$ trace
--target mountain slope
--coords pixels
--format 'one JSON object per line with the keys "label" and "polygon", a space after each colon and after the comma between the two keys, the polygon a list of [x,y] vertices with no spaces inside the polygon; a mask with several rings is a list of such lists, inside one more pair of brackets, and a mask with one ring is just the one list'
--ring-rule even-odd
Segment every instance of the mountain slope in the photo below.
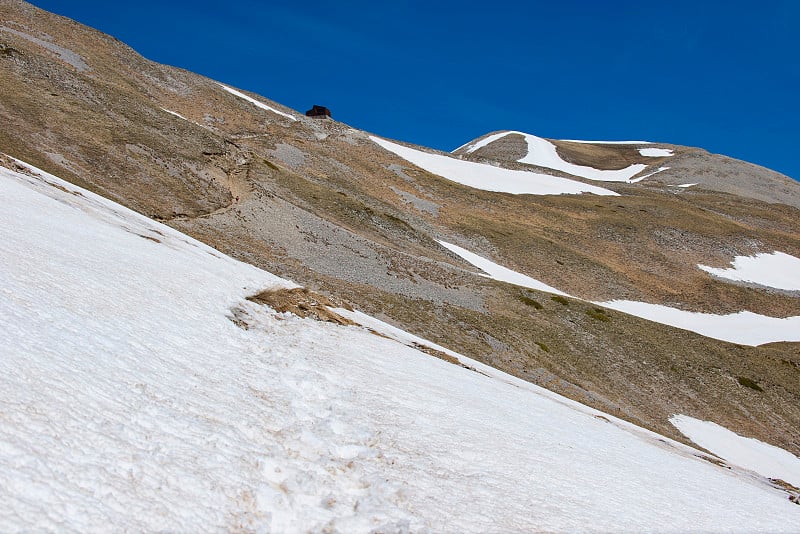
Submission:
{"label": "mountain slope", "polygon": [[232,259],[173,230],[54,177],[17,163],[19,172],[0,169],[0,191],[7,201],[0,213],[0,257],[5,266],[0,316],[7,328],[0,330],[0,390],[6,395],[0,431],[0,530],[39,530],[253,530],[275,532],[401,532],[416,531],[501,532],[532,530],[704,530],[793,531],[799,508],[753,474],[725,469],[704,460],[703,454],[488,368],[470,370],[446,363],[360,327],[325,324],[278,313],[245,298],[261,291],[292,287],[289,282]]}
{"label": "mountain slope", "polygon": [[458,148],[453,153],[471,160],[486,160],[510,164],[519,163],[601,181],[626,181],[634,183],[647,178],[649,185],[668,186],[684,186],[687,175],[694,179],[690,186],[773,203],[785,204],[800,208],[800,195],[795,180],[765,168],[707,152],[701,149],[641,141],[602,141],[548,140],[520,132],[504,131],[485,135]]}
{"label": "mountain slope", "polygon": [[[798,187],[787,181],[788,201],[773,203],[707,188],[673,186],[697,182],[707,173],[731,178],[742,191],[774,190],[761,169],[694,149],[661,144],[648,147],[672,150],[673,156],[644,156],[637,146],[576,143],[557,143],[560,155],[574,165],[608,171],[645,163],[649,166],[624,182],[602,182],[516,161],[526,157],[516,136],[508,135],[459,159],[419,147],[408,148],[443,158],[543,176],[553,175],[588,188],[600,187],[615,194],[518,195],[477,189],[420,167],[379,145],[369,134],[334,121],[309,119],[255,94],[233,94],[218,83],[179,69],[151,63],[114,39],[16,0],[0,1],[0,82],[5,90],[0,95],[0,150],[65,178],[178,229],[238,259],[289,278],[473,358],[676,439],[686,440],[668,421],[677,412],[713,422],[800,454],[800,352],[796,343],[774,343],[758,347],[738,346],[609,310],[601,320],[591,301],[629,300],[715,314],[748,311],[774,317],[800,316],[798,292],[739,284],[713,277],[697,265],[722,268],[739,256],[778,252],[800,258],[799,209],[790,202]],[[554,301],[549,294],[488,279],[438,242],[452,243],[583,300]],[[668,164],[672,169],[632,182]],[[680,157],[695,162],[676,172]],[[498,157],[501,142],[512,157]]]}

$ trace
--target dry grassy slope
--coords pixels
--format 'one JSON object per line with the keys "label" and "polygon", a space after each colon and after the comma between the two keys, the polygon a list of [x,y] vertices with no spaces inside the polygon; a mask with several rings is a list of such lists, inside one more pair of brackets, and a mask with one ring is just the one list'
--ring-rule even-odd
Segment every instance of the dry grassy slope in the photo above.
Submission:
{"label": "dry grassy slope", "polygon": [[[236,98],[208,79],[174,68],[153,64],[114,39],[21,2],[0,0],[0,116],[7,127],[0,131],[0,149],[164,221],[236,257],[353,303],[357,307],[494,366],[677,438],[666,418],[676,412],[706,418],[800,454],[800,348],[796,343],[757,348],[739,347],[611,312],[603,314],[576,300],[564,305],[543,294],[483,279],[473,268],[437,245],[435,239],[450,240],[579,296],[596,299],[633,298],[710,311],[750,310],[773,314],[800,314],[797,296],[718,282],[695,268],[697,262],[724,266],[734,255],[776,249],[800,256],[797,208],[707,190],[678,190],[657,181],[609,185],[623,197],[570,196],[544,197],[508,195],[476,191],[422,171],[376,146],[364,133],[337,122],[299,117],[295,123]],[[624,166],[633,155],[578,146],[569,156],[576,163],[596,158],[608,166]],[[682,158],[706,157],[696,149],[675,147]],[[761,393],[738,384],[738,376],[757,380]],[[747,163],[725,161],[734,172],[749,173]],[[187,121],[165,112],[162,107],[181,114]]]}
{"label": "dry grassy slope", "polygon": [[[728,313],[746,309],[769,315],[795,315],[800,313],[799,294],[749,288],[712,279],[696,267],[698,263],[726,267],[734,256],[779,250],[795,255],[800,254],[800,209],[800,183],[761,167],[687,147],[663,145],[674,150],[675,156],[664,158],[641,157],[635,145],[596,145],[555,141],[561,157],[574,163],[606,169],[622,168],[635,163],[651,164],[639,174],[646,174],[665,164],[672,168],[636,184],[606,183],[602,185],[621,193],[622,197],[565,196],[559,197],[525,197],[497,196],[492,209],[460,211],[448,225],[466,237],[488,238],[483,254],[580,297],[594,300],[629,299],[667,304],[694,311]],[[456,152],[461,158],[517,168],[532,167],[515,161],[525,155],[527,148],[521,135],[510,134],[467,155],[465,147]],[[703,185],[686,189],[671,186],[675,183],[708,182],[711,176],[720,174],[745,195],[714,191]],[[771,202],[755,199],[765,191],[775,193]],[[569,176],[556,171],[545,170],[552,174]],[[788,204],[775,200],[781,196]]]}
{"label": "dry grassy slope", "polygon": [[[180,214],[196,216],[231,204],[230,181],[236,179],[239,153],[227,138],[208,125],[226,118],[214,113],[222,106],[230,116],[228,127],[254,130],[261,126],[254,117],[244,112],[250,105],[223,91],[213,82],[180,70],[151,63],[117,40],[69,20],[42,11],[21,1],[5,0],[0,3],[0,44],[4,51],[0,58],[0,78],[4,97],[0,102],[0,115],[5,126],[0,133],[0,141],[9,153],[46,168],[55,168],[84,185],[153,216],[168,218]],[[184,121],[162,110],[171,108],[196,122]],[[196,117],[193,109],[207,110]]]}

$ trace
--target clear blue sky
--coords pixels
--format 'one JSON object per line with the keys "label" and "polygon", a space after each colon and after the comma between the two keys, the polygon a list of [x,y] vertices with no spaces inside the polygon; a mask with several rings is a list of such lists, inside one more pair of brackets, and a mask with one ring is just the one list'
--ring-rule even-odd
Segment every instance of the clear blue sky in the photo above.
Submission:
{"label": "clear blue sky", "polygon": [[119,38],[151,60],[182,67],[259,94],[302,112],[315,103],[331,108],[335,119],[384,136],[448,151],[491,130],[517,129],[545,137],[612,140],[640,139],[690,145],[757,163],[800,179],[800,2],[794,0],[665,2],[578,0],[513,2],[427,1],[264,2],[253,0],[230,0],[226,2],[143,0],[116,3],[90,0],[33,0],[35,5],[75,19]]}

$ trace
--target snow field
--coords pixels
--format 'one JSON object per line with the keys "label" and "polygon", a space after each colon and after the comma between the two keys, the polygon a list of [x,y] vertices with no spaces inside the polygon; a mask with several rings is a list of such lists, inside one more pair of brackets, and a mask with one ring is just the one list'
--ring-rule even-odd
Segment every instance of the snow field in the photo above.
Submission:
{"label": "snow field", "polygon": [[670,422],[683,434],[693,442],[723,459],[729,463],[755,472],[765,477],[781,479],[795,486],[800,488],[800,458],[780,448],[767,444],[755,439],[741,436],[715,423],[696,419],[685,415],[675,415],[670,418]]}
{"label": "snow field", "polygon": [[800,259],[781,252],[776,251],[772,253],[760,253],[753,256],[738,256],[731,262],[732,268],[715,268],[698,264],[698,268],[715,276],[733,281],[741,281],[789,291],[800,290]]}
{"label": "snow field", "polygon": [[341,327],[279,314],[243,298],[269,287],[290,287],[291,283],[227,257],[171,229],[41,172],[37,179],[0,168],[0,193],[6,201],[0,213],[0,399],[0,531],[45,530],[68,531],[166,531],[255,530],[266,532],[381,532],[636,531],[712,531],[791,532],[797,524],[797,507],[763,483],[695,458],[689,448],[658,440],[629,424],[625,429],[576,408],[576,403],[495,372],[492,378],[449,364],[357,327]]}
{"label": "snow field", "polygon": [[452,157],[420,151],[370,135],[371,140],[385,149],[429,172],[461,184],[481,190],[517,194],[552,195],[590,193],[599,195],[618,196],[618,194],[610,190],[568,179],[532,172],[507,169],[490,165],[466,161]]}

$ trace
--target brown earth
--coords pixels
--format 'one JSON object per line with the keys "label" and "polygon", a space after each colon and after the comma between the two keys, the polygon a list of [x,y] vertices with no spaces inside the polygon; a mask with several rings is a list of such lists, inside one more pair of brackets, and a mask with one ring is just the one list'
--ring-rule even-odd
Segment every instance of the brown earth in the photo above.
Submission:
{"label": "brown earth", "polygon": [[291,313],[302,318],[312,318],[319,321],[335,323],[341,325],[356,325],[356,323],[334,312],[329,307],[336,307],[329,298],[304,288],[295,288],[291,289],[281,289],[264,291],[247,298],[259,304],[263,304],[280,313]]}

